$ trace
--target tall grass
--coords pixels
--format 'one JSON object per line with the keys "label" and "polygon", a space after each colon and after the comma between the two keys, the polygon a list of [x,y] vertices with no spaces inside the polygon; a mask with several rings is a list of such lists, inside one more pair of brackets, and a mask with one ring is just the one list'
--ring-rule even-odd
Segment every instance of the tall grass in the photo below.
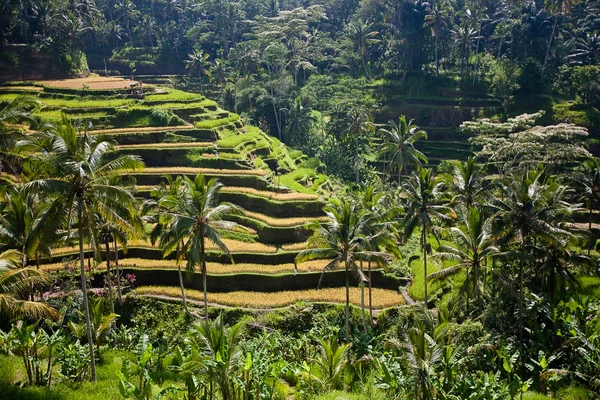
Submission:
{"label": "tall grass", "polygon": [[[251,292],[243,291],[224,293],[208,293],[208,302],[216,304],[235,307],[260,308],[267,308],[284,307],[300,301],[336,303],[345,303],[345,287],[335,288],[289,291],[271,292]],[[374,308],[385,308],[405,303],[403,297],[396,291],[374,288],[372,294]],[[135,293],[142,295],[156,295],[177,298],[181,297],[181,289],[177,287],[144,286],[135,289]],[[361,290],[353,286],[350,290],[350,302],[359,306],[361,302]],[[203,292],[195,290],[187,290],[185,295],[194,300],[203,300]]]}

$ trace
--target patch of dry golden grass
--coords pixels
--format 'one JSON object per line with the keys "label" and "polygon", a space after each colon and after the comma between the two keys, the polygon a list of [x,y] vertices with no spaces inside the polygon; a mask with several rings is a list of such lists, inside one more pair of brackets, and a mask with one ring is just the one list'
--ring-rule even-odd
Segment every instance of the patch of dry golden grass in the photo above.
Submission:
{"label": "patch of dry golden grass", "polygon": [[192,148],[206,148],[214,146],[212,142],[200,142],[178,143],[166,143],[151,143],[141,144],[123,145],[115,146],[119,149],[123,150],[146,149],[158,149],[181,148],[185,148],[183,149]]}
{"label": "patch of dry golden grass", "polygon": [[40,92],[44,90],[44,88],[39,86],[8,86],[4,87],[0,87],[0,91],[29,91]]}
{"label": "patch of dry golden grass", "polygon": [[[230,252],[234,253],[238,252],[259,253],[277,253],[277,248],[276,246],[259,243],[250,243],[229,239],[223,239],[223,241],[228,248]],[[57,255],[77,253],[80,251],[78,245],[76,246],[69,246],[53,249],[52,254]],[[145,240],[136,240],[128,243],[128,247],[132,247],[153,248],[158,249],[158,246],[152,246],[150,242]],[[206,249],[210,251],[219,249],[218,247],[212,243],[207,241]],[[86,251],[91,249],[89,245],[83,246]],[[293,251],[294,249],[288,247],[287,251]],[[292,244],[291,247],[295,246],[300,244]]]}
{"label": "patch of dry golden grass", "polygon": [[[294,273],[294,264],[289,263],[273,265],[247,263],[225,264],[209,262],[207,265],[207,270],[209,274],[227,274],[246,273],[269,274],[273,274]],[[176,260],[151,260],[139,258],[126,258],[118,260],[120,268],[160,269],[177,269],[177,264]],[[297,272],[301,273],[312,272],[320,272],[329,261],[327,260],[314,260],[297,265]],[[67,263],[63,262],[58,262],[40,265],[40,269],[48,271],[55,271],[64,269]],[[78,261],[68,263],[73,268],[78,268]],[[101,263],[96,267],[100,269],[105,268],[105,263]],[[185,270],[185,261],[182,261],[181,266]]]}
{"label": "patch of dry golden grass", "polygon": [[130,84],[138,82],[127,79],[112,77],[91,76],[84,78],[79,78],[56,80],[48,80],[38,81],[38,83],[51,87],[74,89],[82,89],[84,84],[87,86],[89,90],[114,89],[126,89],[130,88]]}
{"label": "patch of dry golden grass", "polygon": [[[345,303],[345,287],[333,288],[293,291],[269,292],[254,292],[242,291],[226,293],[208,293],[207,298],[210,303],[235,307],[260,308],[271,308],[287,306],[300,301],[338,303]],[[379,309],[404,304],[404,299],[399,292],[391,290],[372,288],[373,307]],[[147,286],[137,288],[134,292],[141,295],[154,295],[180,298],[181,294],[179,287],[168,287]],[[352,287],[350,291],[350,301],[356,305],[360,305],[361,293],[360,288]],[[194,300],[203,300],[203,292],[195,290],[186,290],[187,297]]]}
{"label": "patch of dry golden grass", "polygon": [[307,243],[305,242],[300,242],[298,243],[294,243],[286,244],[282,245],[282,249],[286,251],[298,251],[305,250],[307,247]]}
{"label": "patch of dry golden grass", "polygon": [[249,217],[265,223],[270,226],[281,227],[287,227],[303,225],[316,220],[321,221],[325,221],[328,219],[325,216],[316,218],[306,217],[282,218],[276,218],[272,217],[262,214],[254,212],[249,211],[245,211],[245,215]]}
{"label": "patch of dry golden grass", "polygon": [[279,193],[267,191],[261,191],[253,188],[243,187],[225,187],[221,189],[223,192],[238,193],[243,193],[266,198],[278,201],[295,200],[315,200],[319,198],[319,196],[314,194],[293,193]]}
{"label": "patch of dry golden grass", "polygon": [[102,135],[119,134],[130,133],[134,134],[137,133],[158,132],[186,130],[196,129],[193,125],[182,125],[178,126],[158,127],[144,127],[132,128],[134,127],[108,129],[92,130],[87,133],[94,134]]}
{"label": "patch of dry golden grass", "polygon": [[195,174],[202,173],[208,175],[243,175],[264,176],[268,173],[264,170],[256,169],[246,170],[242,169],[238,170],[232,169],[216,169],[204,168],[182,167],[155,167],[151,168],[146,168],[138,174],[151,175],[162,175],[169,174],[173,175],[182,174]]}

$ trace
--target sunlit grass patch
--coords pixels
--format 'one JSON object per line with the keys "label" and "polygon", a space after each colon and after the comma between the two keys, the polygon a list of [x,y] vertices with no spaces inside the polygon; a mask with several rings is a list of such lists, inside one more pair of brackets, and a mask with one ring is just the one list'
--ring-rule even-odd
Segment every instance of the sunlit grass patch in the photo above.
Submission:
{"label": "sunlit grass patch", "polygon": [[181,125],[177,126],[155,127],[131,127],[123,128],[105,129],[93,130],[88,133],[99,135],[122,134],[129,133],[134,134],[139,133],[162,132],[175,131],[186,130],[190,130],[195,129],[193,125]]}
{"label": "sunlit grass patch", "polygon": [[282,227],[299,226],[315,220],[321,221],[325,221],[328,219],[325,216],[316,218],[306,217],[284,218],[276,218],[272,217],[262,214],[250,211],[246,211],[245,214],[246,216],[257,220],[263,222],[269,226]]}
{"label": "sunlit grass patch", "polygon": [[577,279],[581,286],[581,294],[592,297],[600,300],[600,277],[590,276],[581,276],[577,278]]}
{"label": "sunlit grass patch", "polygon": [[294,200],[315,200],[319,198],[319,196],[315,194],[303,193],[297,193],[293,192],[289,193],[281,193],[266,191],[261,191],[253,188],[243,187],[225,187],[221,190],[224,192],[239,193],[244,193],[275,200],[279,201]]}
{"label": "sunlit grass patch", "polygon": [[163,149],[169,149],[180,148],[184,149],[191,148],[206,148],[213,147],[213,142],[173,142],[175,143],[167,142],[163,142],[161,143],[148,143],[142,144],[120,145],[116,147],[121,150],[148,149],[154,149],[158,150]]}
{"label": "sunlit grass patch", "polygon": [[[207,273],[216,275],[221,274],[251,273],[264,274],[276,274],[293,273],[295,269],[295,265],[291,263],[271,265],[266,264],[246,263],[225,264],[212,262],[207,262]],[[119,260],[119,264],[120,268],[158,269],[177,269],[177,260],[154,260],[139,258],[124,258]],[[297,265],[296,270],[299,273],[314,272],[320,272],[329,261],[327,260],[315,260],[302,263]],[[47,271],[59,271],[67,268],[77,270],[79,267],[78,260],[66,261],[40,265],[40,269]],[[96,268],[100,270],[105,267],[105,262],[98,263]],[[181,262],[181,268],[185,269],[186,264],[185,260]]]}
{"label": "sunlit grass patch", "polygon": [[155,167],[153,168],[146,168],[139,174],[152,175],[162,175],[195,174],[202,173],[208,175],[245,175],[264,176],[268,173],[264,170],[254,169],[243,170],[219,169],[202,168],[184,167]]}
{"label": "sunlit grass patch", "polygon": [[[318,302],[345,303],[345,287],[339,288],[332,288],[294,291],[266,292],[252,292],[242,291],[226,293],[208,293],[207,297],[209,302],[228,306],[255,308],[271,308],[288,306],[299,301]],[[402,297],[397,291],[374,288],[372,294],[373,308],[385,308],[405,303]],[[182,295],[179,287],[168,287],[146,286],[135,289],[135,293],[142,295],[160,295],[178,298]],[[361,302],[361,289],[354,287],[350,287],[350,302],[359,306]],[[187,297],[196,300],[203,300],[203,292],[195,290],[186,290]]]}
{"label": "sunlit grass patch", "polygon": [[147,102],[157,102],[184,101],[203,100],[204,98],[202,95],[169,88],[161,88],[165,93],[158,93],[154,94],[146,95],[144,99]]}
{"label": "sunlit grass patch", "polygon": [[315,170],[308,168],[299,168],[284,175],[275,178],[280,184],[286,186],[292,190],[297,192],[310,194],[314,194],[322,184],[326,182],[328,178],[326,174],[318,174]]}
{"label": "sunlit grass patch", "polygon": [[200,121],[195,123],[195,126],[200,129],[211,129],[219,127],[239,120],[239,116],[234,114],[235,115],[230,116],[230,117],[213,120]]}

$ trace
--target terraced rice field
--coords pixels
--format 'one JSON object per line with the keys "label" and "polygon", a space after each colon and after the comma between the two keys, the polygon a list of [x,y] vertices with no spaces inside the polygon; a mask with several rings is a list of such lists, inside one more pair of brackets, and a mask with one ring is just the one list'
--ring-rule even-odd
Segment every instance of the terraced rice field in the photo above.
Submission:
{"label": "terraced rice field", "polygon": [[[200,173],[223,179],[222,197],[247,209],[237,222],[248,225],[247,233],[224,232],[223,241],[238,262],[232,265],[215,244],[208,242],[206,247],[211,257],[207,265],[208,274],[218,276],[224,282],[237,274],[257,274],[275,279],[269,288],[277,288],[280,282],[292,282],[303,277],[314,280],[315,273],[321,271],[329,260],[317,260],[294,265],[294,256],[307,246],[305,240],[311,234],[305,227],[310,221],[327,219],[321,212],[323,202],[320,196],[329,194],[322,189],[329,178],[302,164],[307,157],[298,151],[289,149],[278,140],[267,135],[256,127],[246,126],[239,116],[219,108],[216,103],[198,94],[157,87],[141,101],[116,94],[106,96],[106,89],[128,89],[131,80],[93,77],[87,79],[39,82],[53,90],[51,96],[45,96],[43,86],[31,86],[43,104],[41,117],[58,119],[63,111],[72,118],[83,116],[98,118],[99,124],[91,133],[116,140],[119,153],[139,154],[150,167],[134,173],[140,183],[136,188],[137,195],[148,197],[165,175],[194,175]],[[254,307],[281,307],[300,301],[344,302],[345,294],[344,288],[294,291],[282,286],[280,291],[256,293],[252,292],[211,293],[208,301],[224,305]],[[172,253],[169,259],[160,259],[162,250],[145,239],[128,241],[129,252],[120,255],[119,264],[121,268],[140,271],[139,276],[157,276],[176,277],[178,265]],[[51,271],[78,270],[78,262],[58,260],[77,258],[78,247],[64,246],[52,250],[52,260],[40,265],[42,269]],[[373,297],[378,308],[401,304],[403,299],[397,291],[376,289]],[[135,290],[140,294],[153,294],[180,297],[180,288],[147,286]],[[10,100],[18,95],[13,86],[11,91],[0,95],[0,100]],[[354,286],[351,294],[353,303],[360,304],[360,291]],[[115,120],[115,114],[133,116],[129,126],[122,126],[127,119]],[[91,91],[84,97],[76,97],[85,84]],[[200,298],[201,292],[188,290],[189,298]],[[95,266],[95,271],[103,271],[106,264],[102,262]],[[276,167],[284,172],[276,177],[273,171]],[[93,93],[93,89],[103,89],[103,95]],[[86,245],[86,255],[90,256],[91,247]],[[154,119],[156,114],[170,120]],[[59,88],[69,89],[63,95]]]}
{"label": "terraced rice field", "polygon": [[[245,273],[268,274],[274,274],[293,273],[320,272],[329,261],[327,260],[315,260],[302,263],[296,266],[292,263],[270,265],[251,263],[244,263],[226,264],[211,262],[207,262],[207,268],[208,274],[228,274]],[[161,269],[178,269],[177,260],[151,260],[140,258],[126,258],[119,261],[120,268]],[[78,268],[77,261],[72,262],[60,262],[44,264],[40,268],[47,271],[60,271],[69,268]],[[105,269],[105,264],[101,263],[95,267],[99,270]],[[181,262],[181,268],[184,270],[186,265],[185,260]]]}
{"label": "terraced rice field", "polygon": [[[300,301],[335,303],[345,303],[345,288],[326,288],[322,289],[291,291],[282,291],[273,293],[240,291],[225,293],[208,293],[207,298],[209,303],[235,307],[256,308],[267,308],[285,307]],[[374,288],[372,292],[373,308],[381,309],[404,304],[404,299],[398,291]],[[181,294],[179,287],[168,287],[147,286],[137,288],[134,292],[139,295],[152,295],[179,298]],[[361,292],[359,288],[351,287],[350,292],[350,302],[355,305],[361,305]],[[203,292],[195,290],[187,290],[185,295],[194,300],[203,300]]]}

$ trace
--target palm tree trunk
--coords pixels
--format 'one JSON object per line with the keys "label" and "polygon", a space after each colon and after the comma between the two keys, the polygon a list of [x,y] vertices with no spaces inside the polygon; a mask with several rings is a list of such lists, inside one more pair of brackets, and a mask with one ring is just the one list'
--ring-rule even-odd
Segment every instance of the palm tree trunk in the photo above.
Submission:
{"label": "palm tree trunk", "polygon": [[593,210],[592,205],[592,201],[590,198],[589,215],[588,227],[589,235],[589,239],[587,255],[589,258],[593,244],[593,239],[592,224]]}
{"label": "palm tree trunk", "polygon": [[371,260],[369,260],[368,263],[368,281],[369,279],[368,285],[369,291],[368,289],[369,301],[369,305],[370,323],[373,324],[373,318],[372,297],[372,285],[371,264]]}
{"label": "palm tree trunk", "polygon": [[560,12],[556,14],[552,30],[545,57],[544,62],[542,68],[542,72],[544,72],[549,58],[552,42],[554,38],[558,20]]}
{"label": "palm tree trunk", "polygon": [[519,270],[519,345],[520,349],[521,369],[521,373],[525,372],[524,371],[524,355],[523,348],[524,350],[523,333],[523,313],[524,301],[523,282],[524,260],[524,243],[521,243],[520,265]]}
{"label": "palm tree trunk", "polygon": [[422,251],[423,255],[424,275],[424,298],[425,306],[426,308],[428,303],[427,280],[427,246],[426,231],[425,227],[423,227],[422,234]]}
{"label": "palm tree trunk", "polygon": [[81,286],[83,297],[83,303],[85,314],[89,349],[90,353],[91,381],[96,382],[96,369],[94,351],[94,347],[92,331],[92,325],[89,307],[85,269],[84,257],[83,234],[83,198],[79,197],[78,214],[78,224],[80,263]]}
{"label": "palm tree trunk", "polygon": [[349,319],[350,317],[350,312],[349,299],[350,295],[349,291],[349,263],[346,259],[345,266],[345,280],[346,292],[345,315],[345,337],[346,341],[349,341],[350,327]]}
{"label": "palm tree trunk", "polygon": [[117,284],[117,288],[118,300],[120,305],[123,305],[122,292],[121,287],[121,283],[120,281],[121,277],[118,260],[118,251],[116,238],[113,245],[114,251],[115,261],[115,265],[117,278],[116,280]]}
{"label": "palm tree trunk", "polygon": [[[109,301],[110,305],[111,313],[114,313],[114,306],[113,295],[112,280],[110,266],[110,251],[109,240],[106,240],[106,268],[107,266],[106,277],[107,281],[109,290]],[[117,326],[116,325],[116,321],[113,321],[113,327]]]}
{"label": "palm tree trunk", "polygon": [[177,251],[178,269],[178,274],[180,286],[182,297],[184,308],[186,315],[190,316],[191,315],[188,308],[187,303],[185,292],[183,276],[181,269],[181,266],[179,262],[180,247],[178,243],[176,253]]}
{"label": "palm tree trunk", "polygon": [[205,317],[205,321],[208,322],[208,313],[207,290],[207,274],[206,265],[205,244],[205,240],[202,236],[201,243],[201,255],[202,269],[203,289],[204,311]]}
{"label": "palm tree trunk", "polygon": [[362,52],[361,53],[361,57],[363,66],[367,80],[369,79],[369,76],[365,60],[365,51],[364,51]]}
{"label": "palm tree trunk", "polygon": [[435,50],[436,68],[436,80],[439,76],[439,68],[438,49],[438,34],[435,34]]}
{"label": "palm tree trunk", "polygon": [[478,64],[479,52],[478,54],[480,41],[481,37],[482,23],[480,20],[479,27],[479,32],[477,41],[476,46],[476,57],[474,71],[472,83],[473,86],[475,84],[476,76],[477,76]]}
{"label": "palm tree trunk", "polygon": [[[366,336],[367,330],[366,315],[365,308],[364,295],[365,289],[365,285],[364,281],[362,282],[361,283],[361,308],[363,324],[363,329]],[[361,259],[360,264],[361,272],[364,276],[363,264],[363,262]]]}

